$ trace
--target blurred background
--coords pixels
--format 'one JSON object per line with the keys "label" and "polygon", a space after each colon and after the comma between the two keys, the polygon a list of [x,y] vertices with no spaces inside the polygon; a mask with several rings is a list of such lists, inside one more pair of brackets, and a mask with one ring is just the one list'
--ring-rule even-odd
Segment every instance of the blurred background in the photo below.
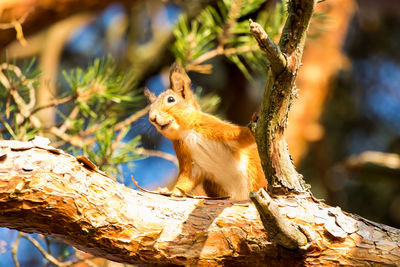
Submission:
{"label": "blurred background", "polygon": [[[284,4],[277,0],[257,1],[196,1],[186,0],[166,1],[20,0],[2,0],[0,4],[0,118],[0,133],[2,138],[28,140],[37,134],[49,137],[54,145],[74,154],[84,154],[119,181],[135,189],[129,177],[133,175],[139,184],[148,189],[173,184],[178,169],[171,142],[162,137],[147,121],[146,102],[142,95],[145,86],[157,94],[169,86],[168,75],[169,66],[177,59],[186,67],[203,110],[244,126],[259,107],[265,79],[263,69],[267,63],[248,33],[248,18],[256,19],[263,24],[268,34],[277,42],[286,14]],[[319,3],[310,28],[301,68],[297,80],[298,97],[294,102],[289,118],[287,137],[291,154],[298,170],[309,184],[314,195],[330,204],[377,222],[400,228],[400,6],[396,0],[326,0]],[[0,266],[14,266],[17,258],[20,266],[53,266],[35,247],[39,245],[58,260],[76,262],[76,266],[117,266],[118,264],[92,257],[56,240],[38,235],[21,235],[17,231],[0,228]],[[11,91],[17,92],[23,100],[22,104],[12,96]]]}

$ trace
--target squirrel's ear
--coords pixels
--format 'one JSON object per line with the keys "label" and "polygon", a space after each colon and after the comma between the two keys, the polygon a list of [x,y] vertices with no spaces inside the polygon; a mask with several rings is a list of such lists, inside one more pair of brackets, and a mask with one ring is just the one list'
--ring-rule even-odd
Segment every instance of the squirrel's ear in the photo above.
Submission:
{"label": "squirrel's ear", "polygon": [[145,88],[144,93],[145,96],[148,102],[151,104],[155,101],[157,97],[156,96],[156,95],[147,88]]}
{"label": "squirrel's ear", "polygon": [[184,69],[179,63],[175,62],[171,67],[170,72],[170,86],[173,91],[180,95],[181,95],[185,100],[189,94],[190,96],[190,87],[191,81]]}
{"label": "squirrel's ear", "polygon": [[191,90],[191,81],[184,69],[179,63],[176,62],[171,66],[170,71],[170,87],[173,91],[182,96],[182,98],[186,100],[186,102],[192,104],[195,108],[199,109],[199,106]]}

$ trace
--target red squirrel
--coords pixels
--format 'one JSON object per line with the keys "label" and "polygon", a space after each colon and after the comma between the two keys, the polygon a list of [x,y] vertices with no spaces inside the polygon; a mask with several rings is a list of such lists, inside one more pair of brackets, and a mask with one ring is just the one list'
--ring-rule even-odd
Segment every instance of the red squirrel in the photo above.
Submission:
{"label": "red squirrel", "polygon": [[248,199],[249,192],[257,190],[268,185],[264,175],[254,137],[248,128],[235,125],[229,122],[224,121],[212,115],[202,112],[191,90],[191,81],[182,67],[175,63],[171,68],[170,75],[170,88],[161,93],[158,97],[146,89],[145,94],[150,103],[149,120],[162,135],[171,140],[179,163],[179,172],[176,183],[171,193],[177,195],[188,193],[201,183],[207,196],[214,197],[228,196],[234,200]]}

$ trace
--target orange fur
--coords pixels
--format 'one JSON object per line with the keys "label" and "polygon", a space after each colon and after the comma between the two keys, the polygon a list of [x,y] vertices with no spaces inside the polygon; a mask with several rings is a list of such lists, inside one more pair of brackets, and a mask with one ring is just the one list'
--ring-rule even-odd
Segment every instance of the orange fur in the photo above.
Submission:
{"label": "orange fur", "polygon": [[171,140],[179,162],[179,172],[176,184],[172,190],[173,194],[181,195],[181,190],[187,193],[193,190],[197,185],[202,184],[207,196],[223,196],[227,194],[234,199],[247,199],[249,191],[255,191],[268,185],[263,173],[254,137],[248,128],[238,126],[201,111],[190,89],[190,81],[183,69],[174,64],[170,75],[171,88],[160,94],[157,98],[153,97],[149,115],[149,119],[159,132]]}

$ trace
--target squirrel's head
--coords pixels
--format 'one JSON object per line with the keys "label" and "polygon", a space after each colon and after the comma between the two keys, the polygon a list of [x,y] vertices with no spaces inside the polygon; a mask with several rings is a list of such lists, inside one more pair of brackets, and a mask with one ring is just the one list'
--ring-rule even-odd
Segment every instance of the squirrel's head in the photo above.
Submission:
{"label": "squirrel's head", "polygon": [[170,76],[170,82],[171,84],[169,89],[167,89],[158,96],[146,89],[145,91],[145,95],[150,103],[149,119],[159,132],[169,139],[174,140],[179,139],[181,133],[186,130],[190,129],[190,122],[193,115],[200,109],[190,88],[191,81],[182,67],[176,64],[171,67]]}

